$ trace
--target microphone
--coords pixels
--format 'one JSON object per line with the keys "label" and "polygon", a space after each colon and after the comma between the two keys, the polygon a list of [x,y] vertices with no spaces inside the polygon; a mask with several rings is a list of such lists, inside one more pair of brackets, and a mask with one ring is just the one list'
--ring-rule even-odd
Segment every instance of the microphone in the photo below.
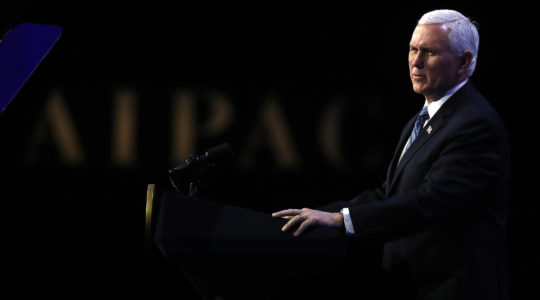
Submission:
{"label": "microphone", "polygon": [[232,150],[229,144],[225,143],[224,144],[214,147],[210,149],[203,155],[202,159],[216,163],[222,163],[230,161],[233,157],[234,155]]}
{"label": "microphone", "polygon": [[208,150],[202,155],[191,154],[186,159],[184,163],[174,168],[169,170],[169,177],[172,184],[178,192],[188,193],[191,195],[197,194],[201,188],[206,186],[218,167],[222,167],[228,164],[232,159],[234,155],[232,149],[227,142]]}

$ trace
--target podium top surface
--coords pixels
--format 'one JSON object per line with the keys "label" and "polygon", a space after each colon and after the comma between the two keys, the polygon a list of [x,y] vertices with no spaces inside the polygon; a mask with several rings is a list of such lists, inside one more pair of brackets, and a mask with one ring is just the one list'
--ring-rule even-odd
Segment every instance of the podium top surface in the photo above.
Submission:
{"label": "podium top surface", "polygon": [[293,237],[291,232],[282,232],[281,228],[287,220],[272,218],[270,214],[260,212],[248,209],[180,195],[173,193],[165,193],[160,205],[158,223],[156,230],[156,241],[158,246],[166,255],[203,254],[232,254],[314,256],[338,256],[343,254],[344,233],[333,228],[319,227],[309,231],[298,238]]}
{"label": "podium top surface", "polygon": [[11,29],[0,42],[0,112],[2,112],[13,99],[28,79],[60,37],[62,31],[60,27],[51,25],[24,23]]}

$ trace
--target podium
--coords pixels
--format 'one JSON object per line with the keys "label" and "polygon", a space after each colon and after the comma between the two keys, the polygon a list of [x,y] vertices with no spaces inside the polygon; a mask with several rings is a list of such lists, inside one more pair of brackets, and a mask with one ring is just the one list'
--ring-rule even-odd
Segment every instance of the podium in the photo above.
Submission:
{"label": "podium", "polygon": [[[282,232],[281,228],[287,220],[273,218],[270,214],[199,198],[186,196],[175,192],[164,192],[161,197],[155,198],[150,208],[156,218],[152,229],[153,235],[152,239],[153,245],[167,260],[182,269],[200,295],[208,299],[217,297],[254,299],[285,298],[281,295],[305,295],[333,289],[329,285],[345,258],[345,237],[342,231],[333,228],[319,227],[309,230],[296,239],[291,232]],[[304,290],[309,285],[310,291]]]}

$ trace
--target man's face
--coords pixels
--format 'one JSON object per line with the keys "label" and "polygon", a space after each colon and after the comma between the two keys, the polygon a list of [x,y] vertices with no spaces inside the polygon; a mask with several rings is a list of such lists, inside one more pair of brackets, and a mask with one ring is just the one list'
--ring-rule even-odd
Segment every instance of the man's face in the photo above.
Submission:
{"label": "man's face", "polygon": [[411,39],[409,50],[409,64],[410,76],[414,91],[425,96],[429,102],[437,100],[444,95],[444,93],[464,79],[463,75],[464,70],[461,65],[460,60],[451,49],[448,37],[448,29],[445,25],[439,24],[425,24],[416,26]]}

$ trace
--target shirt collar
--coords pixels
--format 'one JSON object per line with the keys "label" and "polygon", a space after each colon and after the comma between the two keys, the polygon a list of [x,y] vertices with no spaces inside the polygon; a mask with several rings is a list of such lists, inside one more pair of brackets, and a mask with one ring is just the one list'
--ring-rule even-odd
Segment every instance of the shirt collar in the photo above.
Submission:
{"label": "shirt collar", "polygon": [[456,92],[464,85],[467,83],[468,79],[465,79],[465,80],[455,86],[451,89],[446,92],[441,98],[435,101],[433,101],[428,105],[427,99],[426,102],[425,100],[424,106],[428,106],[428,112],[430,119],[431,119],[444,103]]}

